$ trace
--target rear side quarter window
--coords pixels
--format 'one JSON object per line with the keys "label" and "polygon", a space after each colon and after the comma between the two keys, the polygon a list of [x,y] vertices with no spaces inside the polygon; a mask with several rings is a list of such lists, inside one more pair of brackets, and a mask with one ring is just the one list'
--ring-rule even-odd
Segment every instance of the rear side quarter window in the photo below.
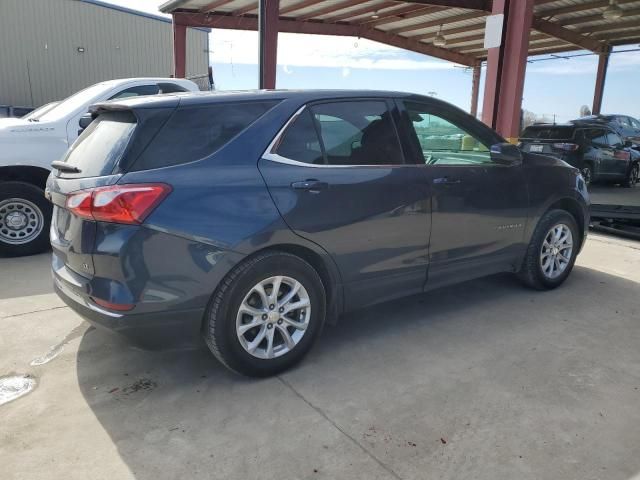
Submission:
{"label": "rear side quarter window", "polygon": [[225,103],[200,106],[180,107],[175,111],[150,144],[132,166],[131,171],[138,171],[191,162],[210,156],[230,141],[279,102],[275,101],[264,102]]}

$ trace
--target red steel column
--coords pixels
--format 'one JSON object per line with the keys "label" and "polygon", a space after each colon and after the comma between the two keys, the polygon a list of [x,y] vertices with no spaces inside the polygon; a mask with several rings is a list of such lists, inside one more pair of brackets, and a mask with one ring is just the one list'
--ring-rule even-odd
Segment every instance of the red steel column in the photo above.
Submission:
{"label": "red steel column", "polygon": [[509,141],[515,142],[520,132],[520,126],[522,99],[526,69],[530,33],[535,0],[494,0],[492,14],[502,13],[505,17],[503,29],[503,38],[501,47],[489,49],[488,55],[482,120],[497,131]]}
{"label": "red steel column", "polygon": [[472,80],[471,103],[470,110],[470,114],[475,117],[477,117],[478,104],[479,96],[479,91],[481,75],[481,65],[477,65],[473,67]]}
{"label": "red steel column", "polygon": [[186,33],[187,29],[186,25],[177,24],[175,16],[173,18],[173,76],[177,78],[184,78],[186,75]]}
{"label": "red steel column", "polygon": [[597,115],[601,113],[602,102],[610,54],[607,52],[599,55],[599,60],[598,64],[596,82],[593,103],[592,114]]}
{"label": "red steel column", "polygon": [[277,45],[278,32],[279,10],[279,0],[259,0],[259,19],[258,23],[259,27],[259,89],[274,89],[276,85]]}

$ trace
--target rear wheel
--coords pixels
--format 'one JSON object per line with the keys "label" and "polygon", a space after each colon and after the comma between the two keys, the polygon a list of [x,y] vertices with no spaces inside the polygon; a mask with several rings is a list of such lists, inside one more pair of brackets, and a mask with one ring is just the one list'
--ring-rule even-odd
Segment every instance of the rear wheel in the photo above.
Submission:
{"label": "rear wheel", "polygon": [[22,182],[5,182],[0,185],[0,255],[7,256],[19,256],[30,255],[46,251],[49,247],[49,230],[52,212],[52,205],[45,199],[43,190],[31,184]]}
{"label": "rear wheel", "polygon": [[270,376],[289,368],[301,360],[309,350],[321,331],[324,322],[326,301],[324,287],[318,274],[307,262],[289,253],[272,251],[260,254],[239,265],[227,276],[213,296],[206,315],[203,333],[207,344],[214,355],[225,365],[232,370],[248,376]]}
{"label": "rear wheel", "polygon": [[634,163],[632,166],[626,179],[623,183],[623,187],[631,188],[635,186],[639,182],[640,178],[640,163]]}
{"label": "rear wheel", "polygon": [[524,283],[533,288],[541,290],[556,288],[564,282],[572,270],[578,252],[580,239],[577,225],[573,216],[564,210],[555,209],[548,212],[542,217],[538,224],[528,247],[519,276]]}

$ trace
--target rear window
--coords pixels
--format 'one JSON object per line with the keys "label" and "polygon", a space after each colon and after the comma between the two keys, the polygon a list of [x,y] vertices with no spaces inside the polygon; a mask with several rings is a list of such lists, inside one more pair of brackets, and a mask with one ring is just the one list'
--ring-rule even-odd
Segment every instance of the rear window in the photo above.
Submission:
{"label": "rear window", "polygon": [[201,159],[209,156],[226,144],[275,105],[277,101],[257,102],[233,103],[179,108],[175,111],[150,144],[132,166],[131,171],[144,170],[185,163]]}
{"label": "rear window", "polygon": [[574,127],[566,126],[567,127],[549,126],[529,126],[523,132],[520,138],[533,139],[556,139],[567,140],[573,138],[574,131]]}
{"label": "rear window", "polygon": [[78,168],[81,172],[75,173],[61,172],[61,176],[77,178],[92,177],[111,174],[116,164],[122,157],[136,127],[136,120],[132,112],[108,112],[101,115],[84,130],[62,160],[63,161]]}

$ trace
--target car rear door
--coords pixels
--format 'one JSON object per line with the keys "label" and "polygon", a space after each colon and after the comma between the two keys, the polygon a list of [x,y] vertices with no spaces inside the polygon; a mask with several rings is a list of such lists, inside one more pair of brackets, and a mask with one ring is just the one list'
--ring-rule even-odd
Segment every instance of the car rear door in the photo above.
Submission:
{"label": "car rear door", "polygon": [[412,133],[414,145],[432,189],[432,220],[430,246],[430,257],[427,286],[431,288],[499,271],[511,270],[525,247],[524,238],[528,209],[528,192],[522,165],[506,165],[493,162],[490,152],[491,145],[503,141],[495,133],[471,117],[442,103],[425,101],[403,101],[406,128]]}
{"label": "car rear door", "polygon": [[610,163],[611,174],[620,177],[625,177],[629,171],[630,161],[630,153],[625,148],[622,137],[611,130],[607,135],[607,142],[612,153],[612,157]]}
{"label": "car rear door", "polygon": [[286,222],[298,235],[314,242],[329,252],[341,272],[348,309],[421,291],[425,280],[428,257],[427,253],[430,225],[429,186],[417,165],[406,164],[395,126],[393,104],[386,98],[331,101],[304,106],[295,116],[259,162],[259,167],[278,209]]}

